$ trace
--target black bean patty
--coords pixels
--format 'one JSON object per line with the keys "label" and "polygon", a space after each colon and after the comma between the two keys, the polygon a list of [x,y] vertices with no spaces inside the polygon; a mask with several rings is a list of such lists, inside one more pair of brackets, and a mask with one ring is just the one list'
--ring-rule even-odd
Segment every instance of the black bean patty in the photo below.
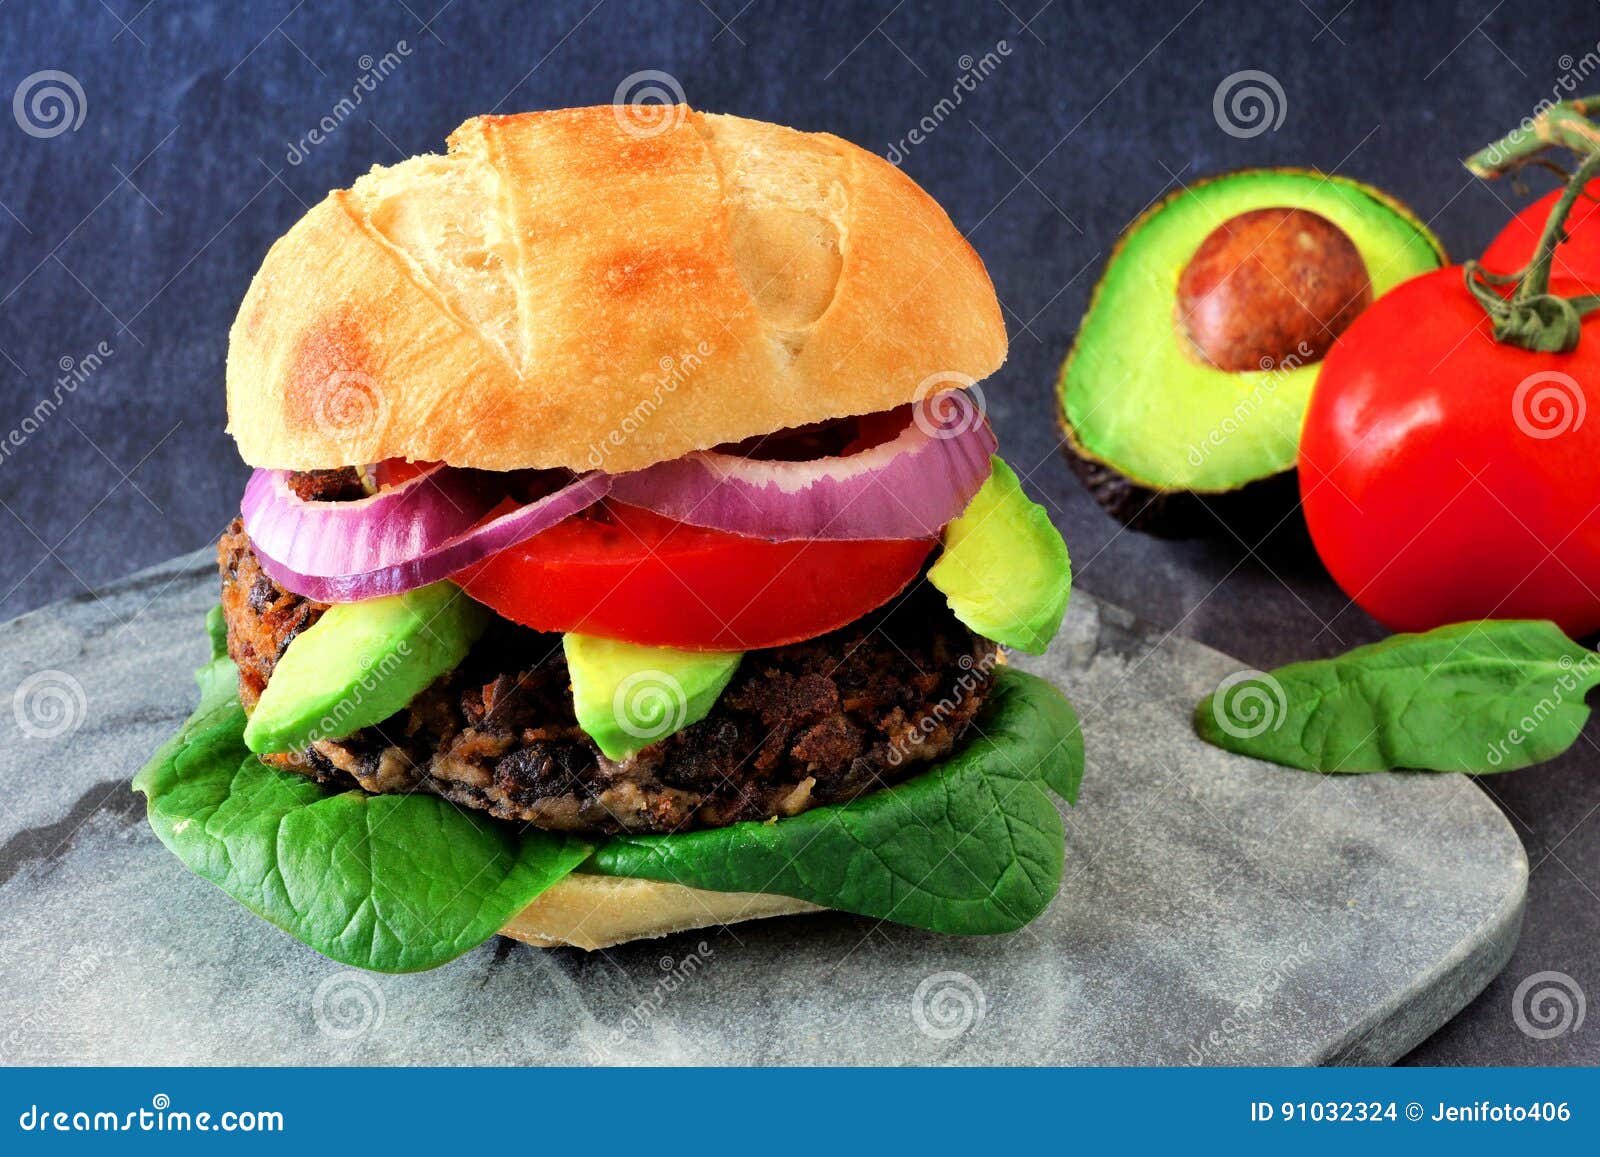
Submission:
{"label": "black bean patty", "polygon": [[[796,814],[814,806],[839,802],[905,777],[953,750],[987,696],[996,646],[969,631],[951,615],[938,592],[919,579],[910,591],[845,628],[803,643],[748,653],[709,716],[618,763],[607,759],[576,724],[561,637],[532,631],[497,618],[459,668],[430,685],[397,715],[343,739],[319,741],[302,754],[263,757],[265,762],[314,777],[331,786],[380,793],[427,791],[496,816],[552,830],[583,832],[669,832]],[[327,608],[279,588],[261,569],[238,519],[218,547],[229,651],[239,668],[241,701],[251,710],[288,644]]]}

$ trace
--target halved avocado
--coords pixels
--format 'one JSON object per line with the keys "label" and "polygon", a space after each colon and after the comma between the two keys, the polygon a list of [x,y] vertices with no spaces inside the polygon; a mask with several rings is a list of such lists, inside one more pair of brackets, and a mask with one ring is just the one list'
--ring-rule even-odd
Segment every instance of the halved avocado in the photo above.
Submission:
{"label": "halved avocado", "polygon": [[1256,169],[1219,176],[1183,189],[1144,213],[1127,229],[1109,260],[1065,363],[1058,387],[1067,456],[1079,477],[1106,511],[1135,529],[1177,538],[1215,531],[1215,518],[1235,525],[1282,516],[1298,498],[1293,473],[1304,411],[1324,351],[1365,304],[1401,282],[1445,263],[1444,248],[1414,213],[1385,193],[1347,178],[1298,169]]}

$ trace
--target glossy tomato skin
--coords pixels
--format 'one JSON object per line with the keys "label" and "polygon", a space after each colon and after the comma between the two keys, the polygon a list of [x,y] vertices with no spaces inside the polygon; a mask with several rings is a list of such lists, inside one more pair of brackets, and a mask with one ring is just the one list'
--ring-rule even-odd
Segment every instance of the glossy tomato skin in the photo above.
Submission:
{"label": "glossy tomato skin", "polygon": [[608,502],[599,517],[573,517],[455,576],[471,596],[512,621],[544,631],[574,631],[644,644],[703,650],[749,650],[798,642],[846,625],[894,597],[916,577],[934,542],[920,540],[812,542],[772,542],[690,526],[640,509]]}
{"label": "glossy tomato skin", "polygon": [[[1567,238],[1557,248],[1552,270],[1558,276],[1577,278],[1593,284],[1600,283],[1600,216],[1593,216],[1600,207],[1600,179],[1589,183],[1585,195],[1576,201],[1565,223]],[[1509,274],[1518,272],[1530,262],[1548,217],[1563,190],[1556,189],[1525,208],[1508,223],[1484,252],[1480,263],[1491,272]]]}
{"label": "glossy tomato skin", "polygon": [[427,462],[414,462],[400,458],[389,458],[376,463],[372,471],[375,482],[380,489],[399,485],[436,464]]}
{"label": "glossy tomato skin", "polygon": [[[1600,413],[1587,414],[1589,396],[1600,402],[1600,318],[1584,322],[1580,345],[1570,354],[1532,353],[1493,341],[1484,311],[1464,287],[1461,267],[1448,267],[1405,282],[1365,310],[1327,356],[1312,395],[1302,435],[1299,476],[1305,516],[1319,554],[1335,580],[1362,608],[1393,630],[1424,630],[1449,622],[1486,618],[1550,618],[1575,637],[1600,629]],[[1569,295],[1578,287],[1558,282],[1551,289]]]}

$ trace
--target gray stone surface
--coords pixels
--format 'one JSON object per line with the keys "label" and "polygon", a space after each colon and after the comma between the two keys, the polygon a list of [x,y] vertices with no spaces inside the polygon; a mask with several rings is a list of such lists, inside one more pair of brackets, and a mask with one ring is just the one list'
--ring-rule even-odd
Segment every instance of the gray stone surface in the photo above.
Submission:
{"label": "gray stone surface", "polygon": [[[1226,1063],[1388,1062],[1402,1055],[1478,993],[1512,953],[1521,919],[1528,861],[1506,821],[1465,778],[1422,775],[1319,777],[1225,755],[1192,737],[1190,707],[1238,664],[1212,649],[1147,628],[1123,612],[1079,594],[1052,654],[1023,664],[1059,682],[1083,715],[1090,764],[1079,806],[1067,812],[1068,872],[1060,897],[1037,923],[1009,937],[955,940],[832,913],[682,935],[593,955],[492,942],[432,974],[366,977],[317,957],[187,872],[152,836],[126,781],[194,702],[190,671],[206,654],[200,617],[215,598],[211,562],[201,554],[0,626],[0,694],[7,702],[27,679],[32,713],[0,710],[0,1061],[11,1063],[486,1063],[551,1062]],[[48,687],[64,687],[65,718],[46,712]]]}

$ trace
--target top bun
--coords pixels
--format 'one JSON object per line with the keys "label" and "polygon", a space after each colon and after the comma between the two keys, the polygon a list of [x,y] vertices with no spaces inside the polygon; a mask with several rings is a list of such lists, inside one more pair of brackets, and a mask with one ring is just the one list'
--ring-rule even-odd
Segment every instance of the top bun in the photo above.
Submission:
{"label": "top bun", "polygon": [[835,137],[674,106],[620,105],[470,119],[450,136],[448,155],[423,155],[370,173],[314,206],[269,252],[232,325],[227,370],[229,427],[246,462],[261,467],[307,471],[398,457],[495,470],[559,467],[623,471],[786,427],[888,408],[989,375],[1004,360],[1007,336],[994,290],[979,258],[933,199],[889,162]]}

